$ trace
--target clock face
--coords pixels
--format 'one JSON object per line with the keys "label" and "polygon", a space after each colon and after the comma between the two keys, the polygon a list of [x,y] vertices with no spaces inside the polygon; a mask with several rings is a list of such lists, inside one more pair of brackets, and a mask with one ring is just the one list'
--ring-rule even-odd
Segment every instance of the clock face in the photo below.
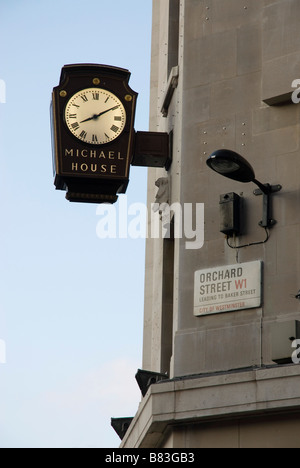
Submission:
{"label": "clock face", "polygon": [[120,136],[124,129],[126,124],[126,112],[122,103],[118,97],[112,93],[106,90],[98,88],[88,88],[80,91],[73,95],[68,102],[65,109],[65,121],[68,128],[75,137],[85,143],[96,145],[102,145],[111,142]]}

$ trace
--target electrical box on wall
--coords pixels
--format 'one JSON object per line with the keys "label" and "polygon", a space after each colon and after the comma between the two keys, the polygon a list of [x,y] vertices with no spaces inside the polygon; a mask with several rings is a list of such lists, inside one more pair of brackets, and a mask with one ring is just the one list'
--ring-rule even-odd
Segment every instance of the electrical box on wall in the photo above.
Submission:
{"label": "electrical box on wall", "polygon": [[231,192],[220,196],[220,232],[224,233],[229,237],[237,236],[241,234],[241,197],[235,193]]}

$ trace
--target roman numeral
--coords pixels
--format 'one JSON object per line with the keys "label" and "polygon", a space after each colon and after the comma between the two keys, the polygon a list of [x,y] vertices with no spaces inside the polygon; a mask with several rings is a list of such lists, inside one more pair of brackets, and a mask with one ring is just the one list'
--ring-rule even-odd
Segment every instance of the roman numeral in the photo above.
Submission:
{"label": "roman numeral", "polygon": [[80,108],[80,106],[73,103],[72,105],[77,108]]}
{"label": "roman numeral", "polygon": [[87,96],[85,95],[81,96],[80,97],[82,98],[83,102],[87,102],[88,100]]}
{"label": "roman numeral", "polygon": [[107,99],[106,98],[105,103],[107,103],[110,98],[108,96]]}
{"label": "roman numeral", "polygon": [[114,119],[116,121],[121,121],[122,119],[122,117],[120,116],[115,116]]}
{"label": "roman numeral", "polygon": [[87,132],[83,131],[80,133],[80,137],[83,139],[85,139],[87,135]]}
{"label": "roman numeral", "polygon": [[71,125],[74,130],[76,130],[80,127],[78,122],[77,122],[75,123],[74,123]]}
{"label": "roman numeral", "polygon": [[109,141],[110,138],[105,132],[105,136]]}
{"label": "roman numeral", "polygon": [[98,140],[97,136],[93,134],[92,137],[92,141],[96,143],[98,142]]}
{"label": "roman numeral", "polygon": [[70,113],[69,118],[71,118],[74,119],[72,118],[76,119],[77,117],[77,115],[75,114],[71,114]]}
{"label": "roman numeral", "polygon": [[99,93],[92,93],[93,97],[93,100],[99,100]]}
{"label": "roman numeral", "polygon": [[119,127],[115,126],[114,124],[111,128],[112,131],[116,133],[119,129]]}

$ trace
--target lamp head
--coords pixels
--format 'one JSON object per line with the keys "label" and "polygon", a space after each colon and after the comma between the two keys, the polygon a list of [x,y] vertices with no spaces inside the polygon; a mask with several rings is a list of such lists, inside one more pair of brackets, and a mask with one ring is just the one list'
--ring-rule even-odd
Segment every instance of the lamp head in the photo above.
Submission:
{"label": "lamp head", "polygon": [[255,175],[254,171],[252,167],[243,157],[236,153],[230,150],[222,149],[216,151],[210,155],[206,162],[208,166],[216,172],[226,177],[237,181],[246,183],[255,181]]}

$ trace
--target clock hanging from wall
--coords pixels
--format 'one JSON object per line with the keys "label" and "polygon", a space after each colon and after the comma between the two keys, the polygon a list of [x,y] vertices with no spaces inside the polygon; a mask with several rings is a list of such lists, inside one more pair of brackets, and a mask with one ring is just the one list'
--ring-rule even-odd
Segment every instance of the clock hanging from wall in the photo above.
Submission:
{"label": "clock hanging from wall", "polygon": [[129,182],[130,165],[152,167],[169,167],[171,162],[169,147],[169,137],[168,133],[148,132],[135,132],[134,125],[137,98],[138,94],[130,88],[129,81],[131,74],[128,70],[112,66],[93,64],[73,64],[62,67],[59,85],[53,89],[51,107],[51,120],[54,178],[54,184],[57,190],[65,190],[67,200],[75,202],[100,203],[116,203],[119,193],[125,193]]}
{"label": "clock hanging from wall", "polygon": [[66,197],[70,201],[92,202],[99,203],[103,202],[114,203],[118,197],[117,193],[125,193],[129,179],[129,172],[133,149],[134,139],[134,122],[137,94],[129,86],[130,71],[124,69],[103,65],[82,64],[63,66],[59,86],[53,89],[51,110],[54,172],[54,182],[57,189],[68,191]]}

